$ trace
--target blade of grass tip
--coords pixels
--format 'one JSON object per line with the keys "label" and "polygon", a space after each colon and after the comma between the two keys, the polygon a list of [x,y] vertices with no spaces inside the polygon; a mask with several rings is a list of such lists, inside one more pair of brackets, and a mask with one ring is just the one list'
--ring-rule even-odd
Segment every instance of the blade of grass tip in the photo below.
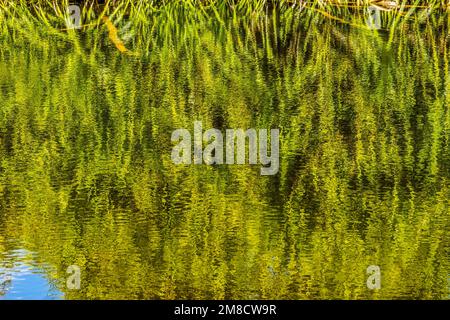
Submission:
{"label": "blade of grass tip", "polygon": [[109,8],[110,2],[110,0],[107,0],[107,1],[104,7],[97,20],[97,21],[99,25],[105,15]]}
{"label": "blade of grass tip", "polygon": [[[65,12],[68,10],[65,10],[62,12],[59,5],[54,2],[51,3],[51,8],[52,6],[55,12],[56,16],[61,18],[61,17],[65,16]],[[47,1],[47,4],[50,5],[50,1]]]}
{"label": "blade of grass tip", "polygon": [[42,8],[35,5],[33,5],[35,14],[41,19],[46,26],[51,27],[51,24],[47,18],[46,14]]}
{"label": "blade of grass tip", "polygon": [[[124,4],[123,2],[118,4],[117,6],[109,16],[111,20],[114,19],[115,19],[115,22],[120,22],[124,14],[125,9],[126,11],[126,7],[124,7]],[[119,12],[121,9],[123,12]],[[117,14],[117,16],[119,17],[115,18]],[[124,8],[122,9],[123,6]]]}
{"label": "blade of grass tip", "polygon": [[[389,49],[393,41],[396,27],[398,24],[402,16],[399,14],[397,15],[396,15],[392,24],[390,28],[389,37],[389,38],[387,45]],[[402,3],[399,10],[401,12],[403,11],[405,4],[405,2],[402,2]]]}
{"label": "blade of grass tip", "polygon": [[215,5],[213,5],[212,8],[215,15],[220,24],[224,26],[225,24],[225,23],[222,19]]}

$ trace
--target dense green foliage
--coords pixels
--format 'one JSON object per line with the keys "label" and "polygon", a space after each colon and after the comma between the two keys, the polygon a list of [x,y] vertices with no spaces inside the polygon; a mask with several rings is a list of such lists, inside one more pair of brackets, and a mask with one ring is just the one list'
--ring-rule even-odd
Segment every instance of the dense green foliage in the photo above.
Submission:
{"label": "dense green foliage", "polygon": [[[232,298],[294,299],[343,298],[447,298],[449,269],[450,129],[449,19],[446,14],[402,16],[383,13],[384,30],[372,31],[365,28],[364,15],[340,15],[348,24],[311,10],[273,10],[253,16],[239,16],[228,10],[199,12],[188,7],[167,7],[151,16],[138,16],[138,12],[110,12],[119,29],[130,19],[133,37],[125,43],[132,54],[122,54],[110,43],[104,26],[98,23],[79,31],[65,31],[51,25],[60,18],[51,13],[37,17],[29,9],[11,8],[0,13],[0,196],[0,252],[7,253],[15,243],[37,253],[40,260],[50,266],[47,276],[70,298]],[[260,176],[258,166],[176,166],[170,161],[172,131],[180,127],[191,129],[195,120],[201,120],[207,128],[281,128],[280,171],[277,176]],[[64,286],[67,266],[75,264],[82,268],[82,290],[68,292]],[[379,264],[382,271],[382,289],[373,291],[366,288],[366,267]]]}

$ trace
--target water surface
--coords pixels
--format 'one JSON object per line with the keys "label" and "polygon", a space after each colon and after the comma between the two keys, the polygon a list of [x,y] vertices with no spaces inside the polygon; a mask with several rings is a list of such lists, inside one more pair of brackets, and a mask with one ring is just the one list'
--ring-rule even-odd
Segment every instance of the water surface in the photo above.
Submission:
{"label": "water surface", "polygon": [[[292,13],[246,18],[203,19],[198,17],[153,20],[145,28],[137,29],[124,44],[133,54],[121,53],[109,39],[106,26],[71,32],[53,33],[40,26],[26,29],[26,24],[8,23],[0,38],[0,272],[11,274],[13,285],[0,285],[2,298],[131,299],[442,299],[448,298],[449,252],[450,156],[450,93],[448,20],[438,16],[433,23],[414,21],[398,25],[393,33],[387,30],[374,31],[329,20],[303,17]],[[259,165],[178,166],[171,161],[171,133],[180,127],[192,131],[194,121],[202,121],[204,128],[280,128],[280,171],[275,176],[260,176]],[[368,290],[366,269],[372,264],[381,267],[381,289]],[[73,264],[81,268],[81,290],[66,288],[67,268]],[[11,259],[11,252],[21,255],[31,251],[40,273],[34,273],[22,258]],[[19,240],[21,248],[10,243]]]}

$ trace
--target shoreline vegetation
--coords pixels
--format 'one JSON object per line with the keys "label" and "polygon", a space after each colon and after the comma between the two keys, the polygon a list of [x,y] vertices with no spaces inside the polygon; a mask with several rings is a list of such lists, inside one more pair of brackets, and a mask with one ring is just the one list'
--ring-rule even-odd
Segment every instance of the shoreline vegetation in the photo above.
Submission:
{"label": "shoreline vegetation", "polygon": [[[298,24],[300,19],[305,25],[327,23],[354,27],[365,30],[373,31],[368,20],[370,14],[368,8],[377,8],[381,26],[376,29],[381,32],[388,31],[391,43],[395,32],[404,24],[429,32],[426,25],[443,32],[448,32],[449,26],[450,0],[432,0],[426,1],[398,0],[394,1],[380,0],[257,0],[251,1],[229,0],[190,0],[186,1],[174,0],[159,1],[133,0],[118,1],[114,0],[78,1],[65,0],[61,1],[47,0],[0,0],[0,23],[0,36],[10,37],[11,31],[20,29],[19,33],[28,37],[37,36],[55,36],[72,43],[79,42],[78,31],[82,32],[104,28],[108,31],[110,40],[121,53],[129,55],[137,55],[133,51],[128,49],[120,37],[121,27],[125,21],[133,34],[140,34],[137,40],[140,44],[145,44],[148,50],[149,38],[156,33],[162,37],[170,30],[174,32],[183,26],[197,21],[210,19],[220,24],[234,23],[238,20],[250,22],[251,28],[261,28],[261,24],[267,24],[269,17],[274,25],[283,20],[289,21],[293,24]],[[80,6],[81,24],[77,29],[68,28],[67,23],[70,14],[68,7],[73,4]],[[75,43],[75,48],[79,47],[80,43]]]}
{"label": "shoreline vegetation", "polygon": [[[146,13],[167,12],[174,9],[194,10],[202,14],[210,12],[217,14],[225,12],[235,14],[253,16],[263,13],[267,13],[268,9],[278,9],[285,10],[292,9],[300,11],[309,10],[322,14],[327,13],[342,14],[355,13],[370,6],[377,8],[381,11],[388,12],[395,16],[409,15],[418,10],[438,10],[442,12],[450,11],[450,0],[430,0],[426,1],[410,0],[286,0],[255,0],[251,1],[235,0],[130,0],[121,1],[111,0],[77,1],[64,0],[60,1],[48,0],[21,0],[17,1],[5,0],[0,0],[0,10],[11,14],[16,10],[28,10],[40,15],[53,13],[57,17],[63,17],[67,15],[66,8],[70,5],[79,5],[82,9],[84,16],[100,15],[99,20],[106,14],[123,14],[130,15],[137,14],[137,18],[145,18],[141,15]],[[334,16],[327,15],[331,18]]]}

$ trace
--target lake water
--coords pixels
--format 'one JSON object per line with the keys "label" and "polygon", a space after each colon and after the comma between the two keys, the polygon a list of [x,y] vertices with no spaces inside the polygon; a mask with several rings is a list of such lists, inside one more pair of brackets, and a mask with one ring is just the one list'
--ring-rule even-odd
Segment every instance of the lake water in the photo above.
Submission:
{"label": "lake water", "polygon": [[53,300],[62,298],[63,294],[56,289],[55,282],[52,278],[47,278],[53,271],[51,267],[36,263],[33,259],[34,254],[22,249],[15,249],[8,252],[2,252],[0,264],[0,300]]}
{"label": "lake water", "polygon": [[[385,26],[379,31],[303,13],[289,11],[248,18],[225,16],[219,19],[177,14],[156,17],[143,26],[126,17],[116,25],[127,51],[120,50],[108,36],[108,25],[72,31],[59,31],[28,20],[4,21],[0,34],[0,269],[0,295],[5,299],[399,299],[448,299],[450,204],[450,128],[449,19],[443,12],[427,20],[411,19],[390,30]],[[202,121],[204,128],[280,129],[280,166],[277,175],[261,176],[260,165],[177,165],[171,161],[171,133],[180,127],[193,131],[195,121]],[[71,289],[66,286],[69,266],[80,267],[80,289]],[[368,266],[379,266],[379,287],[370,289]]]}

